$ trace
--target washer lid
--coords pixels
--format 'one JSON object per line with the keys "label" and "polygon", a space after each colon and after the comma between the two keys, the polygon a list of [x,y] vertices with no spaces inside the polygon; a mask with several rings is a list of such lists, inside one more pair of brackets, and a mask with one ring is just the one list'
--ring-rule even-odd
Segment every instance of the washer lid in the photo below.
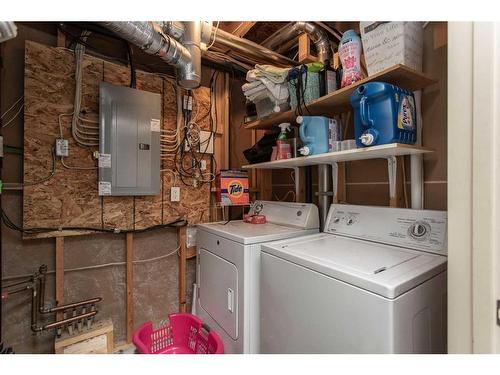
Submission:
{"label": "washer lid", "polygon": [[261,224],[250,224],[240,220],[238,221],[208,223],[198,225],[198,228],[225,238],[245,244],[250,244],[273,241],[306,234],[317,233],[319,229],[308,229],[279,225],[271,223]]}
{"label": "washer lid", "polygon": [[263,245],[262,251],[266,252],[310,269],[330,276],[388,298],[394,298],[407,291],[446,269],[446,257],[434,255],[412,250],[360,240],[341,237],[326,233],[286,240]]}

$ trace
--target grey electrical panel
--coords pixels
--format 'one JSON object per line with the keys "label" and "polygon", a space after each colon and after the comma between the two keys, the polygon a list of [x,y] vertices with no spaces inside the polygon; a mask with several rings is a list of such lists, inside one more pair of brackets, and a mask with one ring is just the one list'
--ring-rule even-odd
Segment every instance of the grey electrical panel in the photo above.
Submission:
{"label": "grey electrical panel", "polygon": [[99,154],[99,196],[119,196],[156,195],[160,194],[160,140],[161,118],[161,96],[158,94],[101,82],[99,87],[100,103],[100,131]]}

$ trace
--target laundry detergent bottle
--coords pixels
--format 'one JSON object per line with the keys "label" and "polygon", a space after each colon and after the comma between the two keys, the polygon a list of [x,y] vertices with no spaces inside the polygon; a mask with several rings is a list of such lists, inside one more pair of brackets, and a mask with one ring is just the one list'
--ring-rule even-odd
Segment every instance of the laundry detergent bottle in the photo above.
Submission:
{"label": "laundry detergent bottle", "polygon": [[350,85],[362,79],[362,74],[360,61],[362,48],[361,40],[357,33],[353,30],[349,30],[344,33],[339,45],[338,51],[342,66],[342,71],[341,86],[342,88]]}
{"label": "laundry detergent bottle", "polygon": [[290,123],[282,123],[278,126],[282,129],[278,137],[276,142],[277,150],[277,158],[278,160],[291,158],[291,147],[289,142],[288,139],[287,131],[290,131]]}
{"label": "laundry detergent bottle", "polygon": [[299,133],[301,139],[304,145],[299,151],[304,156],[319,154],[324,153],[329,151],[329,120],[327,117],[319,116],[297,116],[296,122],[300,124]]}
{"label": "laundry detergent bottle", "polygon": [[351,95],[350,101],[354,111],[354,122],[356,142],[358,147],[365,147],[393,143],[415,144],[417,137],[416,129],[417,123],[415,100],[414,95],[412,92],[385,82],[369,82],[358,87]]}

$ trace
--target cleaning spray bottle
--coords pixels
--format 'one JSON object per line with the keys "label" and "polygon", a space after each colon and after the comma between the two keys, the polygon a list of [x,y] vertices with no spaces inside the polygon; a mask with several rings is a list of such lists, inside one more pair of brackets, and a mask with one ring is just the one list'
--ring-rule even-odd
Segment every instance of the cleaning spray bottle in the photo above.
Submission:
{"label": "cleaning spray bottle", "polygon": [[278,125],[281,129],[281,131],[278,137],[276,142],[277,148],[277,158],[278,160],[285,159],[289,159],[292,157],[291,154],[291,148],[288,139],[287,131],[290,131],[290,123],[282,123]]}

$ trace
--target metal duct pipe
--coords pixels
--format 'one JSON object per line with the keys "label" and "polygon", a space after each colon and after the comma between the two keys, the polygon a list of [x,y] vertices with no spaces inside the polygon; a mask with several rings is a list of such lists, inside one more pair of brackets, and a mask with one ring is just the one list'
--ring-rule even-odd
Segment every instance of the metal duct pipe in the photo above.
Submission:
{"label": "metal duct pipe", "polygon": [[191,58],[185,67],[183,66],[178,67],[177,72],[177,78],[178,82],[182,87],[191,88],[195,88],[199,86],[201,81],[201,50],[200,46],[201,40],[201,22],[185,22],[184,25],[185,28],[182,40],[184,46],[190,54]]}
{"label": "metal duct pipe", "polygon": [[[218,43],[238,52],[255,57],[255,58],[269,61],[277,65],[286,67],[287,66],[293,66],[297,65],[297,62],[258,44],[246,39],[238,37],[219,28],[216,33],[215,38]],[[215,33],[215,27],[212,32]]]}
{"label": "metal duct pipe", "polygon": [[158,56],[168,63],[176,67],[182,81],[178,81],[181,86],[190,89],[198,87],[200,83],[200,75],[194,74],[190,71],[196,66],[192,64],[192,57],[190,51],[178,41],[168,35],[163,35],[156,31],[154,26],[151,22],[146,22],[124,21],[126,22],[99,22],[100,25],[112,31],[124,39],[140,48],[145,52],[149,54]]}
{"label": "metal duct pipe", "polygon": [[318,58],[320,62],[324,63],[324,61],[329,60],[332,56],[330,45],[330,41],[326,32],[317,25],[311,22],[299,21],[289,24],[271,36],[261,44],[269,49],[273,49],[280,45],[289,41],[295,37],[303,33],[308,34],[315,46],[318,54]]}
{"label": "metal duct pipe", "polygon": [[185,31],[185,27],[183,23],[178,21],[160,21],[158,23],[161,28],[162,32],[169,35],[173,37],[177,40],[180,41]]}

